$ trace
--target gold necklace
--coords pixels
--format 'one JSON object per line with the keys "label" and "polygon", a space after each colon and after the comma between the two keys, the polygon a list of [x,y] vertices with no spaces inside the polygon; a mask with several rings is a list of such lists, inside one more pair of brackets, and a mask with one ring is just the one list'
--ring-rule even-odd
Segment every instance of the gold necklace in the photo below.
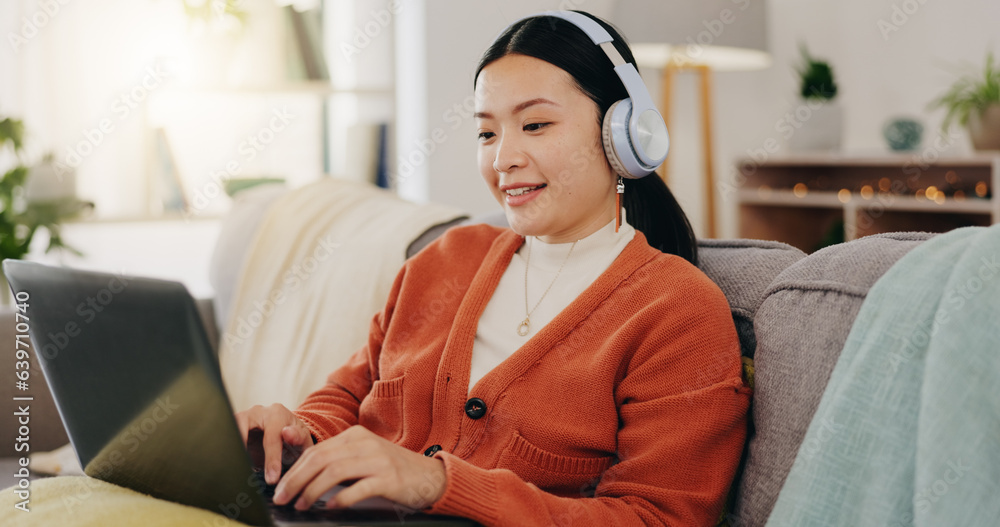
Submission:
{"label": "gold necklace", "polygon": [[539,299],[535,306],[529,312],[528,307],[528,287],[527,283],[531,249],[531,240],[529,239],[528,253],[526,259],[525,284],[525,305],[526,317],[518,327],[517,331],[520,336],[525,336],[529,333],[530,327],[530,315],[535,311],[558,278],[574,249],[576,244],[579,240],[573,242],[565,260],[560,267],[552,281]]}

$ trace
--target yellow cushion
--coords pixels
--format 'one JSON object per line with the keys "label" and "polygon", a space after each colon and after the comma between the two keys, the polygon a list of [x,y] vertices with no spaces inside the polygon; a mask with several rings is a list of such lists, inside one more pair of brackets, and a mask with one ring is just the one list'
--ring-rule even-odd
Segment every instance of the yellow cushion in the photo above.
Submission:
{"label": "yellow cushion", "polygon": [[15,493],[13,487],[0,491],[0,525],[11,527],[18,526],[38,526],[61,525],[76,527],[100,527],[122,525],[140,525],[152,527],[169,526],[245,527],[245,524],[233,521],[222,515],[205,510],[155,498],[87,476],[61,476],[30,481],[30,500],[27,505],[29,511],[25,512],[15,507],[21,501]]}

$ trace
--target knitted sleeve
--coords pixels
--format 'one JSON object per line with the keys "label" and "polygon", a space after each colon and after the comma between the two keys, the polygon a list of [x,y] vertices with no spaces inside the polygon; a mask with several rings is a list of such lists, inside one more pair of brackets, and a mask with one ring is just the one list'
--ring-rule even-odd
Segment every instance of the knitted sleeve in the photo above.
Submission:
{"label": "knitted sleeve", "polygon": [[615,391],[619,418],[617,462],[602,474],[591,497],[567,497],[554,495],[526,482],[509,470],[480,468],[444,451],[434,454],[444,462],[447,475],[446,491],[428,512],[468,517],[486,525],[664,525],[707,526],[716,524],[739,462],[745,438],[750,394],[741,377],[739,344],[726,300],[714,285],[701,284],[680,296],[685,300],[647,306],[637,315],[645,327],[636,331],[643,334]]}

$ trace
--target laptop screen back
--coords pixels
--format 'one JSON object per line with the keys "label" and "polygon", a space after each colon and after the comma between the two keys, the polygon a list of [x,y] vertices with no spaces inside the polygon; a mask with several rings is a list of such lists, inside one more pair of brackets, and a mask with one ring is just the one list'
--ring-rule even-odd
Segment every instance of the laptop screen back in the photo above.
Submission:
{"label": "laptop screen back", "polygon": [[251,466],[223,388],[219,369],[194,303],[185,288],[179,283],[54,267],[7,259],[2,266],[14,292],[27,299],[25,308],[33,350],[39,360],[69,436],[87,475],[158,497],[211,510],[249,524],[271,525],[270,517],[261,498],[260,481],[252,477]]}

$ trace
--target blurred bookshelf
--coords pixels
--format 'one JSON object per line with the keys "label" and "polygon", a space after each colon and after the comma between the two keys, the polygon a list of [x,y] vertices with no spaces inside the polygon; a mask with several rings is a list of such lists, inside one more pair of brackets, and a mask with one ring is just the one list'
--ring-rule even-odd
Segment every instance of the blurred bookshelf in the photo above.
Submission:
{"label": "blurred bookshelf", "polygon": [[910,231],[944,232],[964,226],[986,226],[1000,222],[1000,202],[995,193],[1000,184],[1000,151],[958,156],[941,156],[913,153],[866,155],[851,155],[824,153],[773,156],[765,160],[743,159],[738,161],[737,199],[740,237],[781,241],[810,253],[824,246],[883,232]]}

